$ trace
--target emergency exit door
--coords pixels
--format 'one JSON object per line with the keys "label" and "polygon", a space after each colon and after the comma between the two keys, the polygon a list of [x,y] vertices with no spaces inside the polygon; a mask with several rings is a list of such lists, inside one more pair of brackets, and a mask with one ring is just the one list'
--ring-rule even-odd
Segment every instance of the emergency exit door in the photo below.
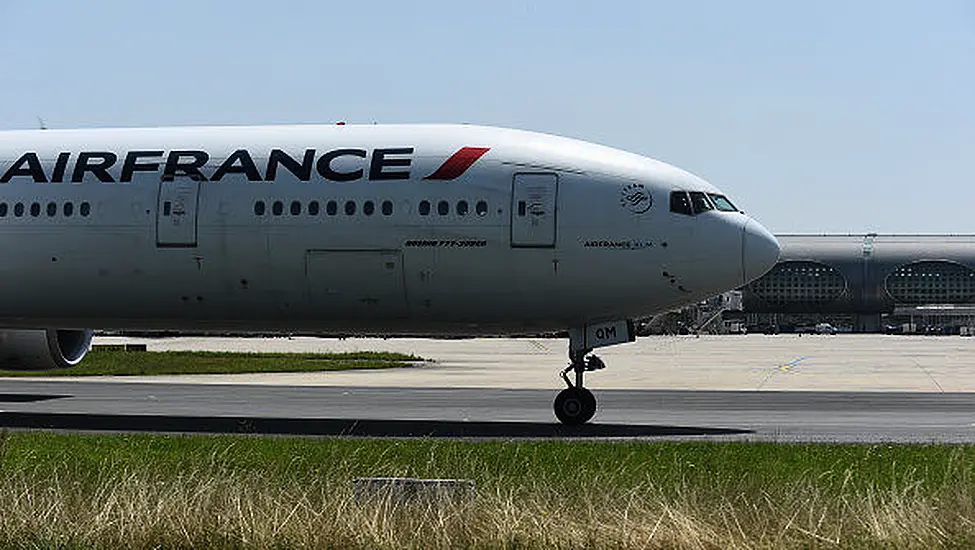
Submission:
{"label": "emergency exit door", "polygon": [[157,209],[157,245],[163,247],[197,247],[197,235],[199,188],[200,183],[189,178],[177,178],[171,181],[161,181]]}
{"label": "emergency exit door", "polygon": [[557,226],[557,202],[558,182],[556,174],[543,173],[535,174],[528,173],[514,175],[512,191],[511,230],[511,243],[513,247],[526,247],[549,248],[555,246]]}

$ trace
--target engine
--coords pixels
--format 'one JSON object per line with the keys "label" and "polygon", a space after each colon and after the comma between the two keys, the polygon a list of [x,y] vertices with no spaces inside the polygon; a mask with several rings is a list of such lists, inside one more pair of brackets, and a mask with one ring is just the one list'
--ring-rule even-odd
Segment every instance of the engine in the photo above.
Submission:
{"label": "engine", "polygon": [[64,368],[76,365],[82,360],[91,347],[92,330],[33,329],[31,330],[0,330],[0,368],[37,370],[46,369]]}

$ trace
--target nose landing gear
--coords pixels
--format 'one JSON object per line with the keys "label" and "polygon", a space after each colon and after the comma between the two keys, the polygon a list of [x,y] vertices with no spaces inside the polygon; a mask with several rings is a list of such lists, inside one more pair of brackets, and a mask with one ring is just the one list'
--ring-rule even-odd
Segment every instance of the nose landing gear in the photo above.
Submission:
{"label": "nose landing gear", "polygon": [[[595,414],[597,407],[595,396],[583,385],[585,372],[589,372],[605,368],[605,364],[596,356],[585,357],[592,350],[578,350],[570,353],[570,364],[559,374],[568,386],[558,394],[554,402],[554,411],[557,418],[566,425],[580,425],[589,421]],[[570,380],[568,374],[571,370],[575,372],[575,384]]]}
{"label": "nose landing gear", "polygon": [[[568,387],[558,394],[554,402],[554,412],[559,421],[567,425],[579,425],[588,422],[595,414],[597,408],[595,396],[583,385],[585,373],[605,368],[603,361],[590,353],[595,348],[636,341],[635,328],[633,320],[618,320],[591,324],[569,329],[569,365],[559,374]],[[575,381],[570,380],[569,372],[575,372]]]}

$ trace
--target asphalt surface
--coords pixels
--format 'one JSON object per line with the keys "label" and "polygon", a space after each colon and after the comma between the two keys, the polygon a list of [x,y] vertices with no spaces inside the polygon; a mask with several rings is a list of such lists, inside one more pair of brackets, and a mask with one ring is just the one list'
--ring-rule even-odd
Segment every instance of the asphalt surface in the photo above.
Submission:
{"label": "asphalt surface", "polygon": [[557,389],[353,387],[158,383],[76,380],[4,380],[0,381],[0,427],[22,429],[281,434],[325,436],[511,438],[618,438],[793,441],[975,443],[975,393],[790,391],[594,390],[601,408],[592,424],[575,428],[560,426],[550,410]]}

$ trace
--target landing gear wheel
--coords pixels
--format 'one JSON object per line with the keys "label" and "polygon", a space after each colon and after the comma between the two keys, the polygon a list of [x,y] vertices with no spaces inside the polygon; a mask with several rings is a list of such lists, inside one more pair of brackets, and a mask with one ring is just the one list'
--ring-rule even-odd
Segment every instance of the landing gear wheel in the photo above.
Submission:
{"label": "landing gear wheel", "polygon": [[580,425],[589,421],[594,415],[596,411],[596,400],[592,393],[588,389],[579,387],[572,387],[561,391],[557,396],[554,402],[554,412],[559,421],[567,425]]}

